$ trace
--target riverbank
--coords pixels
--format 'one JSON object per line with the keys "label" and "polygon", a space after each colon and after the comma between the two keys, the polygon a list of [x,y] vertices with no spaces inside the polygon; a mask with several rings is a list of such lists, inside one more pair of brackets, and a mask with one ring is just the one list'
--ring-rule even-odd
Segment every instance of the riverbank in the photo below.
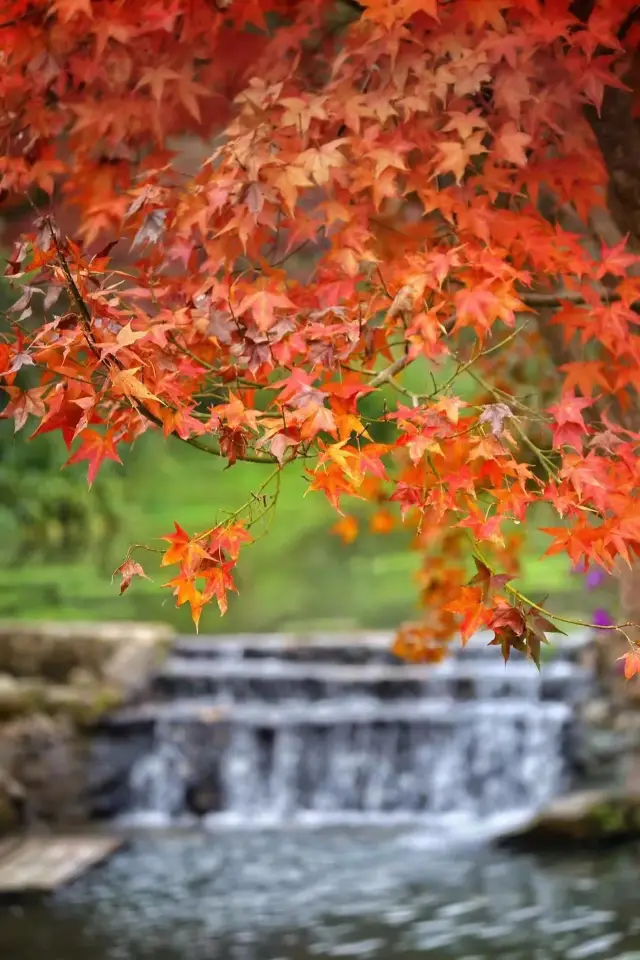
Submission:
{"label": "riverbank", "polygon": [[61,827],[84,823],[91,817],[92,792],[103,787],[92,783],[91,729],[102,714],[132,700],[144,691],[148,678],[167,653],[174,632],[163,624],[110,624],[0,623],[0,835],[12,830],[42,826]]}

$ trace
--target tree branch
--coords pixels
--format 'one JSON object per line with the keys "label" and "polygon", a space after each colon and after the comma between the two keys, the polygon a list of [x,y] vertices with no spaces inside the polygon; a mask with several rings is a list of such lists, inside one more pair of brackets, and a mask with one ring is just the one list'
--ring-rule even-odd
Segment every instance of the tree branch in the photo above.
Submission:
{"label": "tree branch", "polygon": [[390,382],[395,375],[407,367],[413,360],[408,353],[405,353],[394,361],[387,367],[374,376],[369,382],[369,386],[373,388],[380,386],[385,383]]}
{"label": "tree branch", "polygon": [[[65,275],[71,296],[80,313],[80,317],[85,337],[90,348],[98,360],[102,361],[91,332],[91,313],[74,280],[51,221],[48,222],[61,266]],[[205,442],[196,437],[181,437],[176,433],[171,433],[175,438],[186,444],[199,450],[224,459],[229,459],[224,456],[216,440],[211,444]],[[245,453],[237,458],[247,462],[273,465],[279,461],[274,456],[265,454]],[[163,423],[143,402],[136,398],[131,398],[135,408],[150,422],[159,427],[163,427]],[[113,357],[111,362],[121,370],[126,369],[117,357]]]}

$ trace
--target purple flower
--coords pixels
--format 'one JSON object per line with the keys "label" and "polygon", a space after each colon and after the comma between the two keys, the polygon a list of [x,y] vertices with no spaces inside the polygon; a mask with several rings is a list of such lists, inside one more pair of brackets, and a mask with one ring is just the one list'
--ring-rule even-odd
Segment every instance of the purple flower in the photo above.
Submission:
{"label": "purple flower", "polygon": [[593,626],[597,628],[600,627],[608,627],[613,625],[615,621],[609,613],[604,609],[600,608],[594,611],[592,621]]}
{"label": "purple flower", "polygon": [[572,574],[580,574],[584,573],[585,569],[585,565],[584,560],[580,559],[577,563],[573,565],[571,570]]}
{"label": "purple flower", "polygon": [[604,570],[598,566],[590,570],[586,575],[585,580],[585,584],[588,590],[592,590],[597,588],[603,584],[607,576]]}

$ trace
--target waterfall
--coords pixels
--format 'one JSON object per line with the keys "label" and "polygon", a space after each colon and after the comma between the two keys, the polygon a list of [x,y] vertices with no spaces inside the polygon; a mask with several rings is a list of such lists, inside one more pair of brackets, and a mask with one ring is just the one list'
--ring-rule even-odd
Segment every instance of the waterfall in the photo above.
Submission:
{"label": "waterfall", "polygon": [[493,817],[502,812],[536,808],[562,790],[568,775],[566,742],[576,702],[590,692],[591,675],[577,663],[578,643],[565,643],[540,672],[521,656],[505,666],[495,648],[487,648],[487,637],[478,637],[440,665],[412,665],[397,660],[389,653],[389,638],[376,634],[359,638],[313,638],[305,642],[284,637],[180,640],[155,678],[149,701],[114,713],[104,722],[100,737],[120,743],[134,734],[143,748],[127,769],[126,816],[167,822],[189,815],[215,822],[267,823],[397,821],[404,818],[425,818],[435,823]]}

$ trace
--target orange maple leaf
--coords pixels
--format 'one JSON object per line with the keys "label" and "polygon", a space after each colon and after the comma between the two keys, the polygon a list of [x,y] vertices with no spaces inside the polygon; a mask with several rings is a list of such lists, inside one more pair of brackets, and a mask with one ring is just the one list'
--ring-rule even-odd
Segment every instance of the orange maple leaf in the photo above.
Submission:
{"label": "orange maple leaf", "polygon": [[509,122],[503,126],[495,139],[495,152],[498,157],[518,166],[524,166],[527,162],[527,155],[525,151],[532,141],[532,137],[528,134],[519,130],[514,122]]}
{"label": "orange maple leaf", "polygon": [[381,534],[388,534],[394,529],[396,520],[393,515],[387,510],[382,509],[375,512],[370,519],[370,523],[369,526],[372,533]]}
{"label": "orange maple leaf", "polygon": [[346,515],[331,527],[331,532],[341,537],[345,544],[351,544],[357,538],[359,529],[359,523],[357,518],[352,515]]}
{"label": "orange maple leaf", "polygon": [[260,290],[246,296],[238,306],[237,314],[241,316],[250,309],[258,328],[263,331],[267,331],[277,322],[274,312],[275,308],[295,308],[295,304],[285,295],[273,293],[266,290]]}
{"label": "orange maple leaf", "polygon": [[636,674],[640,673],[640,651],[634,649],[626,653],[619,659],[624,661],[624,675],[627,680],[632,679]]}
{"label": "orange maple leaf", "polygon": [[162,555],[161,566],[179,563],[181,568],[181,573],[190,577],[196,574],[203,560],[209,557],[200,539],[193,539],[174,521],[175,533],[161,538],[171,544],[170,548]]}
{"label": "orange maple leaf", "polygon": [[181,574],[162,586],[173,588],[173,594],[176,598],[176,606],[181,606],[186,603],[189,603],[193,622],[197,632],[202,611],[206,602],[201,591],[196,587],[194,578],[185,576]]}

